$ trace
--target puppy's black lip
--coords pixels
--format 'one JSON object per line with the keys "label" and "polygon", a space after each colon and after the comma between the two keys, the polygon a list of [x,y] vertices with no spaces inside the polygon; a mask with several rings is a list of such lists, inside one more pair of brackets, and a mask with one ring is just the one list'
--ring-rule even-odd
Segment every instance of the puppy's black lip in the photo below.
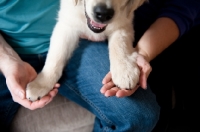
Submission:
{"label": "puppy's black lip", "polygon": [[91,20],[87,14],[85,10],[85,15],[87,20],[87,24],[90,30],[94,32],[95,33],[99,33],[103,32],[106,28],[106,26],[100,29],[93,28],[93,27],[90,23]]}

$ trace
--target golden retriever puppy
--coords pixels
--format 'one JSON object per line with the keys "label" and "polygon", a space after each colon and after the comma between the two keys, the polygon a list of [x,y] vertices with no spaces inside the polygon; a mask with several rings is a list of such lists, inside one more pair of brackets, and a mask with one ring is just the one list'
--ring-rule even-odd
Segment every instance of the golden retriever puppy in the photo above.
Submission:
{"label": "golden retriever puppy", "polygon": [[139,80],[140,71],[136,63],[137,53],[133,47],[134,35],[133,24],[132,24],[134,15],[133,11],[147,0],[79,0],[61,0],[59,13],[56,25],[53,31],[52,36],[50,42],[50,46],[44,68],[34,81],[28,84],[27,87],[26,96],[29,100],[34,101],[46,95],[55,85],[62,75],[62,71],[78,44],[80,36],[85,36],[89,39],[100,41],[108,39],[110,66],[110,70],[112,75],[112,79],[115,84],[119,87],[123,89],[133,89],[137,84]]}

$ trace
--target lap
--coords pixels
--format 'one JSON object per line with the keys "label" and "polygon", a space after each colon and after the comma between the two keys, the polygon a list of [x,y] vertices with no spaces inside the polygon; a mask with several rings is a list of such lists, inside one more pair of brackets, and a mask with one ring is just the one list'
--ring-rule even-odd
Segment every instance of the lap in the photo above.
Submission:
{"label": "lap", "polygon": [[[131,96],[123,98],[111,97],[108,98],[100,93],[100,89],[102,86],[102,80],[109,71],[110,65],[109,66],[108,46],[106,42],[102,42],[96,43],[85,40],[81,41],[79,46],[65,68],[62,78],[60,80],[61,86],[59,89],[60,94],[66,97],[84,107],[96,115],[98,119],[100,119],[102,124],[109,126],[126,123],[124,124],[129,125],[134,124],[136,126],[140,126],[141,122],[147,121],[144,119],[150,119],[148,123],[155,123],[158,118],[159,112],[159,108],[156,102],[155,95],[151,91],[149,86],[147,90],[139,89]],[[131,118],[133,117],[139,117],[137,118]],[[155,119],[154,121],[150,120]]]}
{"label": "lap", "polygon": [[[123,98],[110,97],[108,98],[100,93],[100,89],[102,86],[102,80],[109,70],[110,64],[109,66],[108,47],[107,42],[93,42],[85,40],[81,40],[80,44],[69,61],[66,67],[63,72],[63,75],[59,81],[61,83],[61,87],[59,89],[60,94],[73,101],[95,114],[100,121],[102,126],[106,126],[101,129],[110,129],[106,127],[110,127],[112,129],[114,124],[122,127],[121,129],[130,128],[134,128],[130,126],[135,125],[135,130],[139,129],[141,122],[145,122],[148,129],[152,129],[158,119],[159,113],[159,106],[158,106],[154,95],[149,88],[146,90],[139,89],[136,93],[129,97]],[[39,72],[42,68],[46,57],[46,53],[38,55],[31,55],[21,56],[24,61],[28,62]],[[3,91],[5,90],[10,101],[14,103],[18,107],[9,112],[14,116],[15,112],[18,110],[19,105],[13,102],[5,83],[5,78],[1,81],[0,85],[4,85]],[[3,97],[7,95],[5,93],[4,96],[0,95],[1,100],[6,101],[5,97]],[[5,108],[6,104],[0,103],[0,105],[3,105],[5,112],[7,112]],[[121,126],[121,123],[124,123],[125,125]],[[8,118],[11,120],[13,118]]]}

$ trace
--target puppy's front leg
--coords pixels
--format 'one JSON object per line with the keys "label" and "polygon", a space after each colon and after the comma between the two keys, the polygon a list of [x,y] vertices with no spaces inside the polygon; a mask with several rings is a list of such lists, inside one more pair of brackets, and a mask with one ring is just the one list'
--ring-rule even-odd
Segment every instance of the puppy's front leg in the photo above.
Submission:
{"label": "puppy's front leg", "polygon": [[79,35],[74,30],[67,26],[59,22],[58,22],[55,27],[51,38],[50,46],[44,68],[43,69],[38,75],[37,78],[27,85],[26,96],[28,100],[34,101],[46,95],[54,86],[60,78],[62,74],[63,68],[65,67],[66,63],[71,56],[71,55],[76,47],[79,39]]}
{"label": "puppy's front leg", "polygon": [[109,48],[110,66],[110,70],[112,75],[112,79],[115,85],[123,89],[131,89],[135,88],[139,80],[140,71],[138,66],[137,65],[136,61],[137,57],[137,53],[133,47],[133,33],[123,29],[115,32],[109,37]]}

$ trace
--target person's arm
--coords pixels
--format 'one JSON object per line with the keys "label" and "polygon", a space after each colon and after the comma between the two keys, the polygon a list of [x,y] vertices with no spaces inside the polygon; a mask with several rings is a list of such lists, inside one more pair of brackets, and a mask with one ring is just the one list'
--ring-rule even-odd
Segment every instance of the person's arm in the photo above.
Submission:
{"label": "person's arm", "polygon": [[[183,0],[185,1],[179,0],[169,0],[165,2],[163,7],[160,11],[160,15],[157,17],[159,17],[150,27],[144,34],[139,41],[136,47],[137,50],[139,54],[138,53],[137,63],[141,70],[139,83],[142,88],[147,88],[147,81],[146,81],[151,71],[151,67],[149,63],[152,60],[158,55],[162,52],[181,36],[191,29],[194,25],[195,27],[194,22],[199,13],[200,9],[200,7],[199,9],[200,4],[199,0]],[[122,97],[129,96],[135,92],[137,88],[137,87],[133,90],[122,90],[116,87],[112,81],[112,79],[110,75],[110,73],[108,73],[103,80],[103,86],[101,89],[101,93],[105,95],[106,96],[113,96]]]}
{"label": "person's arm", "polygon": [[6,72],[9,66],[15,63],[21,63],[22,61],[18,55],[7,43],[4,39],[0,33],[0,54],[1,52],[0,57],[0,71],[4,74],[6,74]]}
{"label": "person's arm", "polygon": [[138,53],[144,56],[149,63],[152,60],[163,51],[173,43],[179,36],[179,29],[175,22],[171,19],[166,17],[161,17],[156,20],[144,34],[139,41],[136,47],[138,51]]}
{"label": "person's arm", "polygon": [[6,83],[14,101],[29,109],[33,110],[39,108],[43,107],[50,102],[57,93],[58,91],[56,87],[59,87],[58,83],[53,90],[46,96],[42,98],[38,101],[32,102],[25,98],[26,85],[31,81],[37,76],[37,74],[32,66],[25,62],[21,60],[21,59],[18,55],[9,45],[4,39],[0,33],[0,72],[2,72],[6,79]]}
{"label": "person's arm", "polygon": [[111,78],[111,73],[109,72],[105,77],[102,82],[103,83],[103,87],[101,89],[101,93],[108,97],[111,96],[123,97],[132,95],[138,88],[140,86],[144,89],[148,88],[147,87],[147,81],[146,81],[152,69],[149,63],[154,58],[163,51],[175,41],[179,36],[179,30],[176,24],[172,19],[163,17],[164,18],[158,18],[150,27],[144,34],[139,41],[136,47],[138,52],[137,63],[141,70],[140,75],[139,84],[140,85],[135,88],[131,90],[123,90],[115,86]]}

